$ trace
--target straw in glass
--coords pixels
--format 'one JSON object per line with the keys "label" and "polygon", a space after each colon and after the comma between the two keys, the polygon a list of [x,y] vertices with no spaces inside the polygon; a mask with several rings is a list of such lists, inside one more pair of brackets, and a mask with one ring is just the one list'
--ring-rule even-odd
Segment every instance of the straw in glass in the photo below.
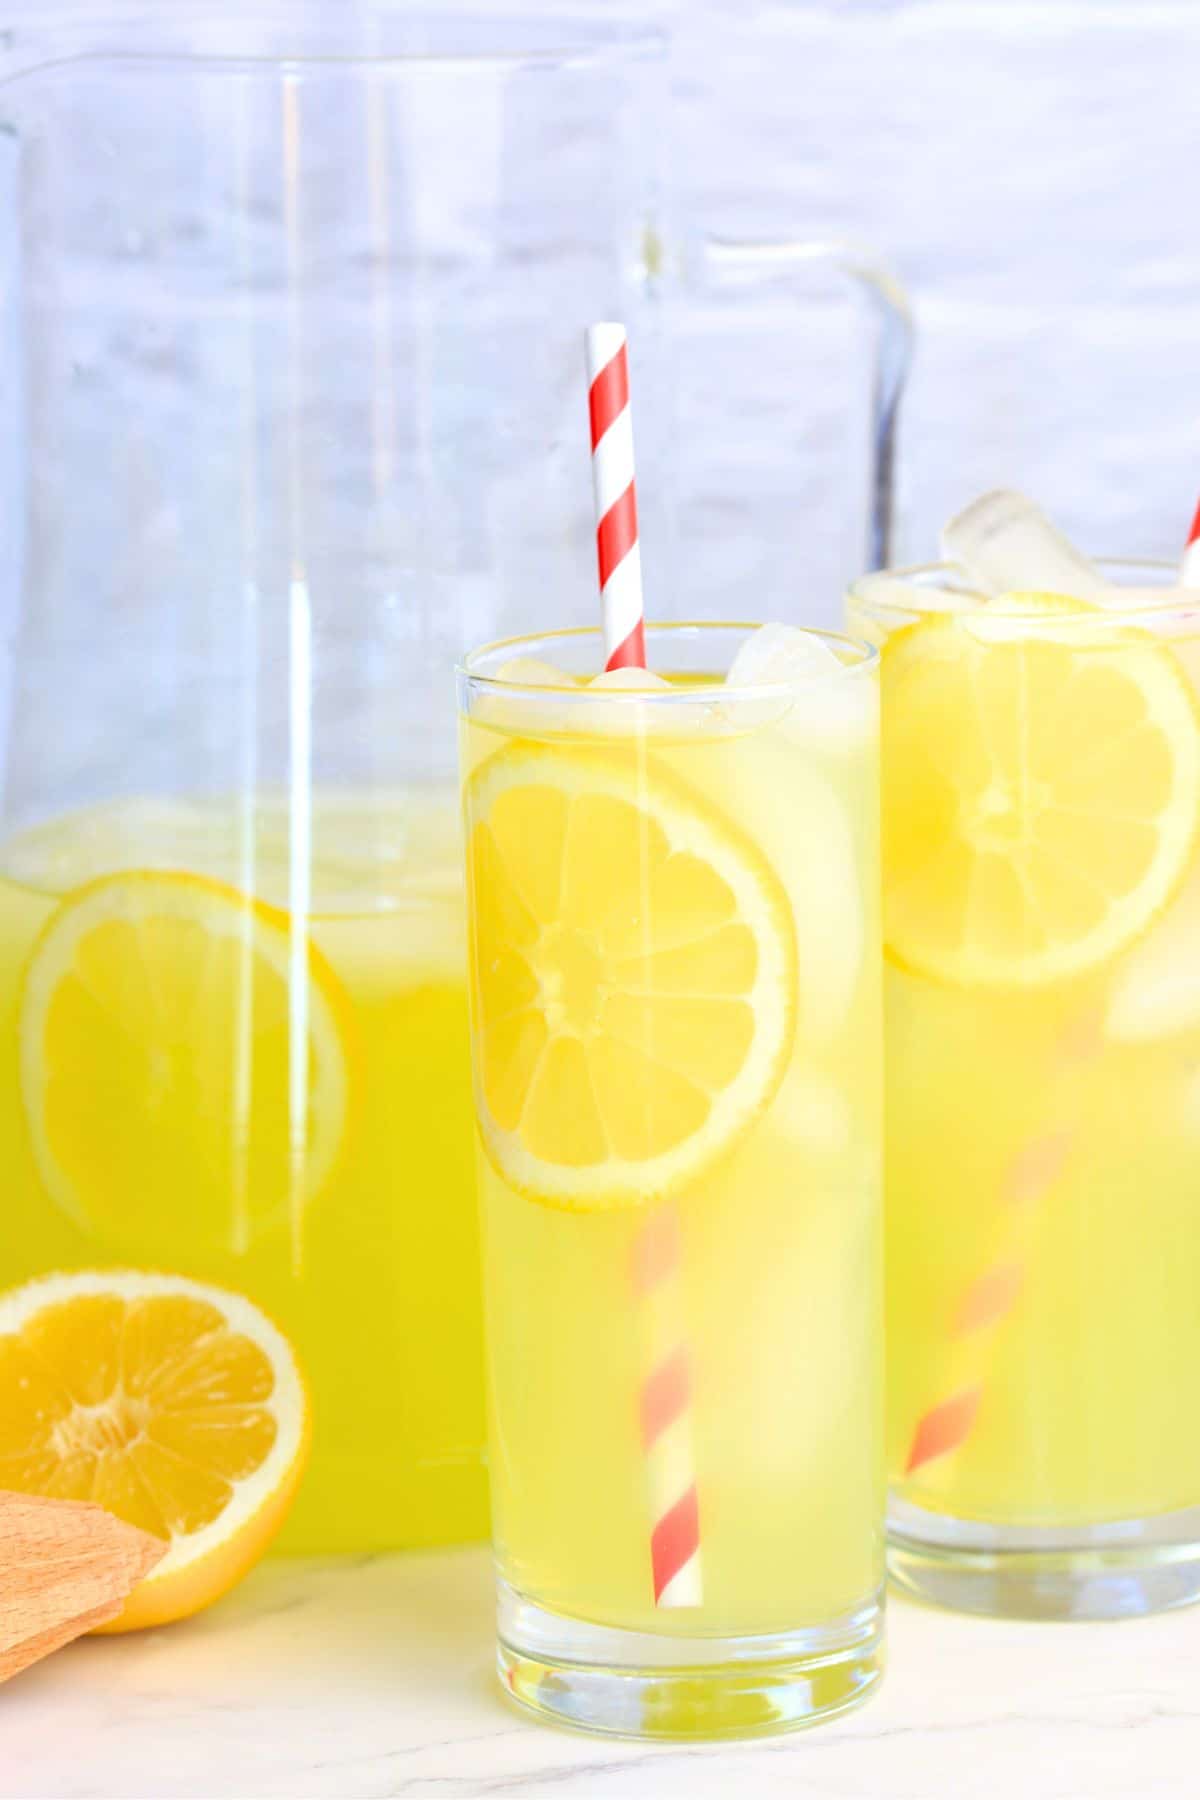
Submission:
{"label": "straw in glass", "polygon": [[[630,1284],[642,1326],[644,1374],[639,1395],[639,1421],[651,1525],[650,1555],[654,1603],[659,1608],[695,1607],[703,1603],[699,1507],[692,1434],[692,1360],[684,1325],[681,1234],[677,1207],[670,1200],[655,1207],[635,1238]],[[626,334],[620,323],[596,323],[586,334],[593,483],[606,670],[646,666]]]}

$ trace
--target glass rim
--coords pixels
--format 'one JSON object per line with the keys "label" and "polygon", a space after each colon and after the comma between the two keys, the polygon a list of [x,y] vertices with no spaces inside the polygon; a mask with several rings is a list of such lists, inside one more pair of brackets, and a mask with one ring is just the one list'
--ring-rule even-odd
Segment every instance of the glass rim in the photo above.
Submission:
{"label": "glass rim", "polygon": [[[296,47],[276,50],[238,49],[238,41],[256,26],[277,31],[287,22],[258,5],[238,15],[229,30],[230,47],[189,48],[169,41],[148,49],[99,46],[69,49],[70,27],[50,36],[46,55],[0,78],[2,92],[54,75],[95,70],[228,72],[253,74],[322,71],[388,72],[425,68],[451,73],[468,71],[600,67],[608,63],[665,57],[670,41],[665,29],[630,18],[614,20],[599,9],[543,20],[533,13],[512,13],[510,26],[529,30],[529,43],[512,48],[502,47],[505,19],[470,3],[443,11],[433,6],[395,17],[396,32],[428,22],[432,41],[429,48],[389,48],[386,29],[377,48],[320,48],[328,40],[310,25],[294,21]],[[221,25],[226,17],[213,5],[182,8],[165,26],[176,33],[191,24]],[[481,48],[438,46],[437,35],[449,39],[456,26],[479,26]]]}
{"label": "glass rim", "polygon": [[[1180,600],[1178,592],[1160,602],[1142,602],[1133,607],[1086,606],[1078,613],[1049,614],[1015,608],[1002,616],[1015,627],[1043,625],[1057,633],[1101,627],[1125,628],[1149,620],[1186,616],[1200,608],[1200,588],[1194,589],[1194,602]],[[880,577],[913,584],[918,590],[922,583],[929,585],[948,571],[961,571],[961,565],[944,560],[872,570],[851,582],[846,594],[862,611],[883,624],[895,625],[931,617],[960,618],[970,614],[898,599],[873,598],[863,590],[865,584]],[[1169,578],[1178,573],[1178,563],[1157,557],[1099,556],[1091,558],[1097,568],[1117,575],[1142,573],[1165,579],[1141,583],[1131,579],[1125,586],[1169,586]]]}
{"label": "glass rim", "polygon": [[[455,676],[469,691],[532,702],[597,704],[652,705],[711,704],[714,696],[737,700],[790,699],[803,692],[824,690],[868,675],[879,662],[879,650],[860,636],[819,627],[798,627],[829,645],[851,649],[854,659],[791,680],[731,686],[722,676],[699,680],[686,688],[600,689],[564,681],[563,686],[534,685],[500,679],[477,668],[479,661],[505,653],[505,660],[535,653],[535,647],[585,641],[603,642],[599,625],[556,629],[490,641],[461,656],[455,666]],[[766,622],[758,620],[686,620],[645,622],[647,640],[702,638],[708,634],[735,633],[744,639]],[[603,666],[600,656],[595,659],[597,671]]]}

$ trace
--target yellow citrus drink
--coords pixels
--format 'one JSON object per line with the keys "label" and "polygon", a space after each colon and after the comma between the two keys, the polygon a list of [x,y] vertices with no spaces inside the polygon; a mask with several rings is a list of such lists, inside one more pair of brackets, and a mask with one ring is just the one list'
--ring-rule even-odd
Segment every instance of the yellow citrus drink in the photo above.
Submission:
{"label": "yellow citrus drink", "polygon": [[888,1441],[897,1573],[927,1595],[983,1610],[1067,1614],[1139,1610],[1193,1596],[1200,1465],[1186,1372],[1200,1357],[1200,1251],[1195,1176],[1200,1140],[1200,741],[1198,620],[1145,594],[1129,608],[1112,592],[1104,605],[1048,593],[947,596],[935,571],[904,597],[893,581],[882,605],[870,580],[850,600],[851,625],[882,645],[886,985],[889,1400]]}
{"label": "yellow citrus drink", "polygon": [[458,825],[450,796],[416,791],[385,796],[318,796],[300,827],[280,796],[237,802],[131,799],[111,802],[12,834],[0,851],[0,1140],[6,1173],[6,1229],[0,1242],[0,1288],[52,1271],[123,1265],[214,1281],[256,1300],[286,1333],[305,1367],[313,1406],[313,1457],[281,1541],[292,1549],[359,1549],[470,1538],[486,1531],[481,1359]]}
{"label": "yellow citrus drink", "polygon": [[[661,1734],[769,1729],[845,1705],[870,1689],[878,1669],[881,1496],[878,989],[875,947],[876,739],[874,673],[854,647],[823,651],[815,673],[752,698],[720,683],[738,633],[654,634],[650,655],[670,669],[689,647],[694,663],[647,693],[575,686],[570,670],[598,653],[590,633],[541,642],[542,669],[489,652],[467,664],[463,744],[494,1534],[501,1585],[501,1667],[510,1689],[530,1705],[606,1728],[619,1688],[625,1729]],[[810,1690],[804,1668],[823,1652],[830,1662]],[[675,1676],[653,1677],[647,1666],[674,1660]]]}

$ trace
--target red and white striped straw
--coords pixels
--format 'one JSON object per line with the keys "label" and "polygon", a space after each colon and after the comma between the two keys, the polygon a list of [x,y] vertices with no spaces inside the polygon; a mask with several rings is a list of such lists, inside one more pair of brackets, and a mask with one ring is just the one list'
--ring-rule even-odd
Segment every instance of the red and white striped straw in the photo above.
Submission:
{"label": "red and white striped straw", "polygon": [[662,1608],[698,1607],[703,1600],[699,1504],[692,1434],[692,1371],[684,1322],[681,1238],[677,1206],[667,1201],[658,1207],[639,1231],[633,1247],[631,1282],[642,1320],[644,1375],[640,1392],[640,1426],[651,1518],[650,1558],[655,1606]]}
{"label": "red and white striped straw", "polygon": [[911,1439],[904,1473],[910,1477],[925,1465],[958,1450],[971,1435],[996,1351],[996,1340],[1022,1294],[1036,1225],[1036,1209],[1045,1203],[1062,1176],[1074,1145],[1073,1132],[1053,1129],[1016,1152],[1001,1182],[1000,1203],[1001,1224],[987,1265],[959,1297],[950,1325],[947,1376],[943,1395],[917,1420]]}
{"label": "red and white striped straw", "polygon": [[[639,1392],[639,1420],[651,1524],[650,1559],[654,1604],[662,1609],[699,1606],[703,1600],[699,1504],[692,1431],[692,1361],[685,1328],[681,1236],[677,1206],[666,1201],[653,1210],[634,1240],[630,1281],[642,1328],[644,1374]],[[626,334],[620,324],[600,322],[587,330],[590,432],[606,669],[646,666]]]}
{"label": "red and white striped straw", "polygon": [[627,338],[623,325],[604,321],[589,327],[586,336],[593,485],[606,669],[645,666],[643,603],[629,388]]}
{"label": "red and white striped straw", "polygon": [[1179,580],[1181,585],[1189,587],[1200,587],[1200,504],[1198,504],[1190,529],[1181,561]]}
{"label": "red and white striped straw", "polygon": [[905,1476],[960,1449],[971,1436],[1006,1324],[1021,1300],[1045,1209],[1070,1169],[1077,1150],[1078,1132],[1067,1093],[1076,1075],[1100,1053],[1103,1043],[1098,1021],[1089,1013],[1073,1020],[1059,1043],[1051,1092],[1059,1104],[1048,1108],[1047,1127],[1015,1151],[1002,1174],[987,1255],[979,1272],[959,1295],[948,1323],[946,1360],[940,1397],[917,1419],[910,1439]]}

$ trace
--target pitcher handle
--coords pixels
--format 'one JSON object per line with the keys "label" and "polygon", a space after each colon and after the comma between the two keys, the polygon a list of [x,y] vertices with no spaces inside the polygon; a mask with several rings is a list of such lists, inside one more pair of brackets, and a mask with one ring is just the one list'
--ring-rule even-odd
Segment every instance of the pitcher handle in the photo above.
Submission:
{"label": "pitcher handle", "polygon": [[896,450],[899,409],[911,365],[914,331],[912,310],[908,295],[896,272],[873,250],[848,240],[737,240],[709,237],[704,244],[704,265],[710,274],[744,273],[760,279],[764,272],[819,264],[833,269],[859,288],[878,318],[879,336],[872,385],[872,420],[873,483],[867,523],[866,569],[885,568],[890,563],[895,509]]}

